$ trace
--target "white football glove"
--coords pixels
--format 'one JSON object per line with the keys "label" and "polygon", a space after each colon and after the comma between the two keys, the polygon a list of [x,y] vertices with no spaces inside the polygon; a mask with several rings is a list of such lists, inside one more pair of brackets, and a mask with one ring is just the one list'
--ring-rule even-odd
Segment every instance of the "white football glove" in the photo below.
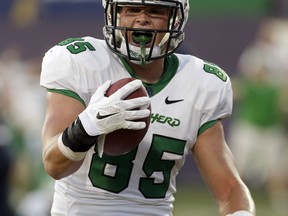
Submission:
{"label": "white football glove", "polygon": [[99,87],[96,91],[91,98],[90,102],[87,107],[79,116],[79,118],[86,132],[91,136],[95,136],[107,134],[119,129],[128,129],[137,130],[145,128],[146,124],[145,122],[137,122],[132,120],[141,119],[150,116],[150,111],[148,108],[150,104],[150,97],[141,97],[125,100],[125,98],[133,92],[138,89],[142,86],[142,82],[139,80],[134,80],[128,83],[107,98],[105,95],[112,82],[109,80]]}
{"label": "white football glove", "polygon": [[254,216],[252,213],[244,210],[240,210],[242,211],[233,212],[235,213],[226,215],[227,216]]}

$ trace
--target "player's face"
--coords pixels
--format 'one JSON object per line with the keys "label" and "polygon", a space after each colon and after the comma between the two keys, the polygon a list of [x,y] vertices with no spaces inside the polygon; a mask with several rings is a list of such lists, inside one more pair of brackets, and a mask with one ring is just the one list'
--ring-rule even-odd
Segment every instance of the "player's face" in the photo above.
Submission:
{"label": "player's face", "polygon": [[[169,10],[167,7],[151,6],[124,6],[119,8],[120,27],[137,28],[146,29],[163,30],[167,30],[168,26],[169,14]],[[139,46],[139,42],[135,41],[135,37],[133,37],[134,32],[130,31],[129,33],[128,31],[128,42],[133,45],[138,46]],[[156,37],[155,45],[160,43],[165,33],[158,33]],[[147,43],[146,45],[147,47],[151,44]]]}

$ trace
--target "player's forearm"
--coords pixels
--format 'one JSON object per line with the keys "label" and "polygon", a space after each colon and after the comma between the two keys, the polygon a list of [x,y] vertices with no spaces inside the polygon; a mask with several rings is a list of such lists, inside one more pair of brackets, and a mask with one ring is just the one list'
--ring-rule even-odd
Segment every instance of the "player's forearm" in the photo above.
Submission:
{"label": "player's forearm", "polygon": [[50,139],[43,141],[43,159],[45,170],[50,176],[57,180],[62,178],[68,176],[78,170],[81,165],[83,161],[84,160],[78,161],[74,161],[70,160],[62,154],[58,147],[58,141],[59,135],[56,136]]}
{"label": "player's forearm", "polygon": [[230,188],[230,190],[225,199],[219,202],[220,212],[220,216],[225,216],[241,210],[246,210],[244,211],[250,212],[254,215],[256,215],[255,205],[250,193],[247,187],[243,184],[239,184]]}

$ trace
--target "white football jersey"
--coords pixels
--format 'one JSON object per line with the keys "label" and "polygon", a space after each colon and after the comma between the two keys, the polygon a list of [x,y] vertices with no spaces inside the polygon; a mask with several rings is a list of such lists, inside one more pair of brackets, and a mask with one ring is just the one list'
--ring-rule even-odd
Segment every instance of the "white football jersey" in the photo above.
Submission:
{"label": "white football jersey", "polygon": [[[97,155],[97,147],[91,148],[88,152],[83,164],[77,172],[65,178],[56,181],[54,202],[52,209],[52,215],[70,215],[92,216],[99,215],[110,216],[139,215],[156,216],[172,215],[174,199],[173,195],[176,191],[176,177],[185,160],[186,156],[191,152],[199,134],[212,125],[216,120],[224,118],[231,114],[232,106],[232,91],[229,77],[217,66],[190,55],[171,54],[165,61],[165,72],[159,82],[152,85],[144,84],[150,94],[152,111],[150,127],[145,137],[136,149],[122,156],[109,156],[104,154],[102,158]],[[97,88],[107,80],[116,81],[125,77],[135,76],[128,64],[110,51],[104,41],[89,37],[69,39],[48,50],[43,60],[41,79],[41,85],[51,91],[55,91],[77,99],[86,105]]]}

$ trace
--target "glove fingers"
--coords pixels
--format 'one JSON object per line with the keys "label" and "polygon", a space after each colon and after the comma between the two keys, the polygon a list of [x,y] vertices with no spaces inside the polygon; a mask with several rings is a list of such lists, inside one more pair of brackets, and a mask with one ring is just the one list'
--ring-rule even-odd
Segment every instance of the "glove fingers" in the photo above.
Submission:
{"label": "glove fingers", "polygon": [[109,80],[105,82],[105,83],[98,87],[97,92],[101,92],[103,95],[106,93],[112,82],[113,81]]}
{"label": "glove fingers", "polygon": [[137,130],[144,129],[146,127],[146,123],[144,122],[140,122],[126,121],[123,125],[123,129]]}
{"label": "glove fingers", "polygon": [[140,97],[127,100],[122,100],[116,105],[122,109],[129,110],[138,108],[141,109],[147,109],[149,107],[150,103],[150,98],[143,96],[144,97]]}
{"label": "glove fingers", "polygon": [[127,84],[108,97],[104,97],[111,84],[110,80],[99,86],[93,95],[87,107],[79,116],[85,130],[89,134],[97,135],[106,134],[122,128],[136,130],[143,129],[146,125],[144,121],[132,121],[142,119],[150,115],[150,110],[146,108],[150,105],[150,97],[141,97],[128,100],[124,100],[127,96],[142,86],[142,82],[139,80],[135,80]]}
{"label": "glove fingers", "polygon": [[111,95],[111,97],[116,98],[124,99],[128,96],[133,92],[138,89],[142,86],[142,82],[141,81],[136,79],[137,80],[134,80],[126,84],[115,92],[115,93]]}
{"label": "glove fingers", "polygon": [[90,103],[94,103],[96,101],[100,101],[103,97],[104,99],[104,96],[111,84],[112,83],[111,80],[109,80],[104,83],[105,84],[100,85],[92,96],[90,100]]}
{"label": "glove fingers", "polygon": [[125,120],[136,120],[145,118],[149,116],[150,114],[150,110],[146,109],[144,110],[136,110],[126,111],[125,114]]}

